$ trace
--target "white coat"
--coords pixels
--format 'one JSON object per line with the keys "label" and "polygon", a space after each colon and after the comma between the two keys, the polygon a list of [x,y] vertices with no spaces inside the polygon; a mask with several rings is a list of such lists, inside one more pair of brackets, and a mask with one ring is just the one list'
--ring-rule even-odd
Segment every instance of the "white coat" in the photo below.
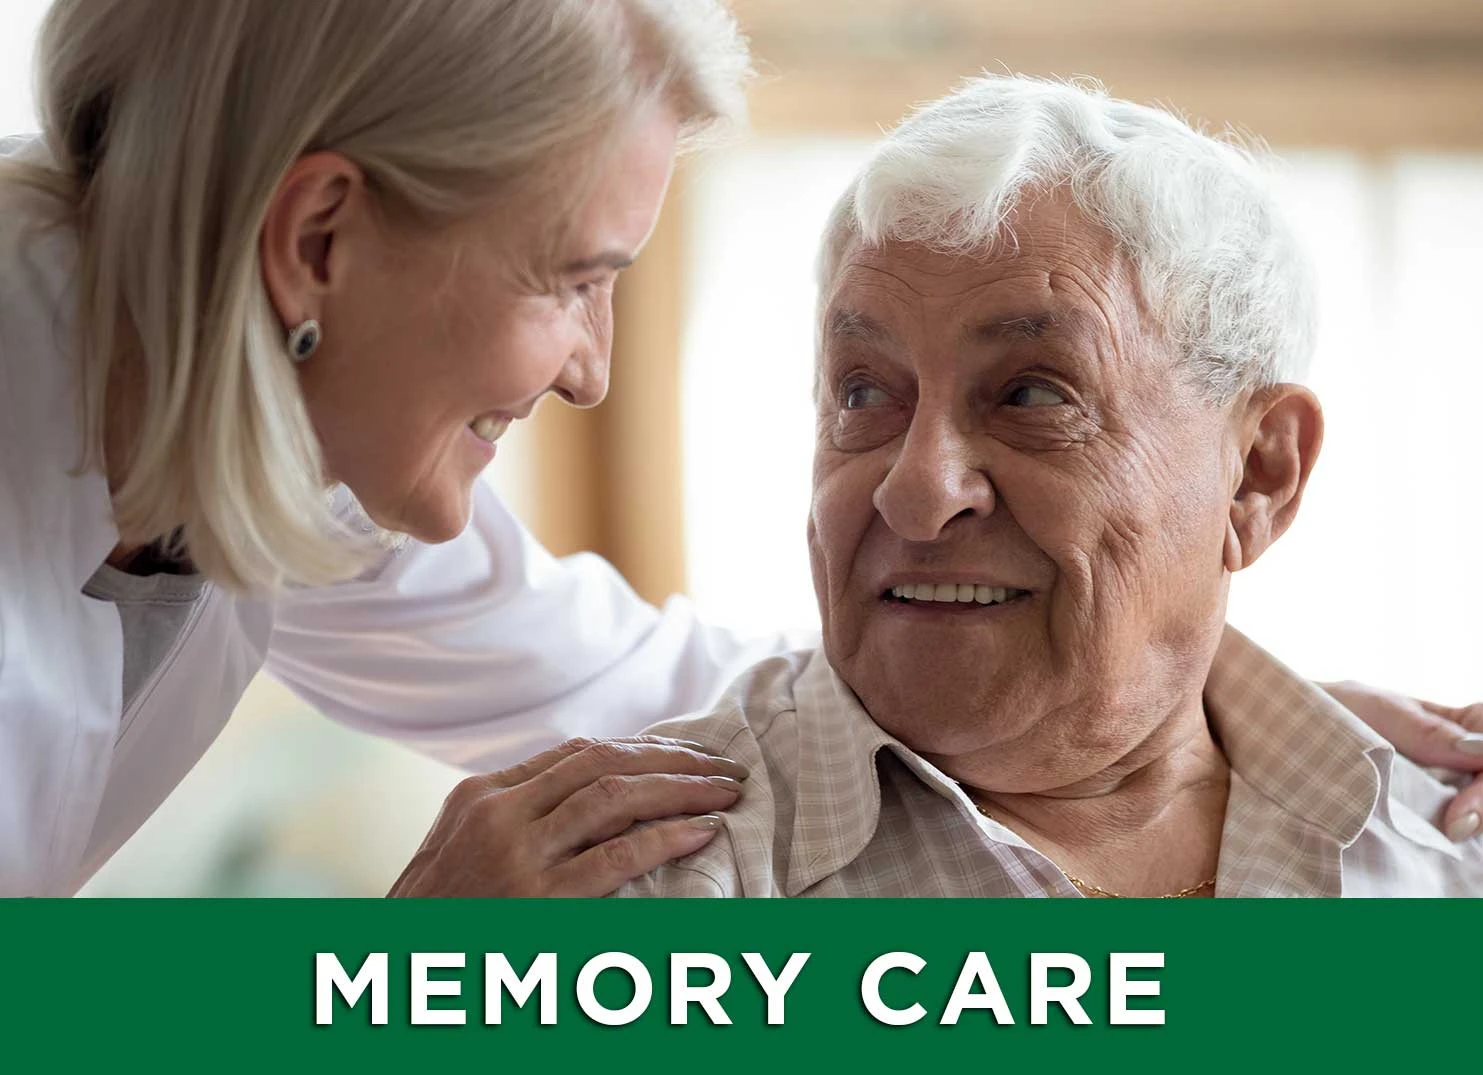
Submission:
{"label": "white coat", "polygon": [[322,712],[352,727],[398,740],[438,758],[472,768],[497,768],[573,735],[618,736],[707,704],[745,665],[785,647],[782,636],[749,643],[698,622],[687,602],[673,598],[661,611],[639,600],[610,566],[590,554],[557,561],[538,545],[481,481],[467,532],[443,546],[412,545],[359,581],[250,601],[208,586],[176,645],[126,710],[121,709],[122,627],[114,605],[84,596],[80,590],[118,541],[105,479],[97,473],[71,474],[80,446],[71,324],[76,238],[64,232],[37,232],[22,194],[0,188],[0,896],[71,894],[136,831],[211,745],[253,676],[264,667]]}

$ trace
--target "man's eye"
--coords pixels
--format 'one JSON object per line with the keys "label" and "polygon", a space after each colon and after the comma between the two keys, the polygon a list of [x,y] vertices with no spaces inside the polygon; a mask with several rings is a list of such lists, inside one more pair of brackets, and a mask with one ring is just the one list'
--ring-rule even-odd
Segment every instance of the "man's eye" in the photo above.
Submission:
{"label": "man's eye", "polygon": [[871,385],[857,385],[847,388],[844,399],[844,406],[846,410],[855,410],[878,405],[887,400],[886,393],[879,388]]}
{"label": "man's eye", "polygon": [[1058,392],[1041,384],[1028,384],[1016,387],[1009,394],[1006,401],[1010,406],[1023,407],[1036,407],[1055,406],[1065,403],[1066,399]]}

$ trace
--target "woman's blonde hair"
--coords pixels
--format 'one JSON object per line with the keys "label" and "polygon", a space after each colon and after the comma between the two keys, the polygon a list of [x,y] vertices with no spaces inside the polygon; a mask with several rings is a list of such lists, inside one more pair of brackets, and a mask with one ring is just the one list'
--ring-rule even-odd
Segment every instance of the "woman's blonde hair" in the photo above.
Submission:
{"label": "woman's blonde hair", "polygon": [[733,20],[718,0],[58,0],[47,15],[38,48],[39,98],[51,165],[9,163],[0,179],[44,189],[81,236],[78,305],[85,466],[102,465],[107,385],[125,370],[142,370],[145,386],[138,435],[114,500],[115,520],[126,541],[149,542],[176,530],[199,570],[239,592],[332,581],[360,570],[368,554],[337,521],[324,487],[320,450],[259,267],[259,233],[275,189],[291,165],[306,152],[333,150],[356,162],[387,207],[429,224],[447,223],[548,176],[578,151],[589,161],[653,100],[668,100],[679,110],[687,141],[740,114],[748,59]]}

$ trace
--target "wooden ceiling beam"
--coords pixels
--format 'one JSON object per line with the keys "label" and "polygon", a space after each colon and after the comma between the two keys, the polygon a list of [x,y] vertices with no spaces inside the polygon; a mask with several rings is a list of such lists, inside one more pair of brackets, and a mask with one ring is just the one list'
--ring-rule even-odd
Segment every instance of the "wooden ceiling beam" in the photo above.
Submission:
{"label": "wooden ceiling beam", "polygon": [[[1379,76],[1374,65],[1338,60],[1298,63],[1275,58],[1218,64],[1185,55],[1151,56],[1100,48],[1080,53],[1059,45],[1053,49],[1026,48],[1002,54],[1002,69],[1038,75],[1097,77],[1115,96],[1162,105],[1214,128],[1233,126],[1278,145],[1329,146],[1383,151],[1404,150],[1483,150],[1483,64],[1439,63],[1389,70]],[[910,108],[943,95],[962,79],[989,65],[965,61],[825,65],[767,74],[751,92],[753,127],[761,133],[875,134],[894,125]]]}
{"label": "wooden ceiling beam", "polygon": [[872,132],[891,126],[914,104],[939,97],[963,77],[988,69],[1061,77],[1093,76],[1122,98],[1160,102],[1215,126],[1236,125],[1275,143],[1368,148],[1483,149],[1483,4],[1475,0],[1249,0],[992,0],[733,0],[743,26],[751,36],[763,77],[753,96],[756,125],[761,131]]}
{"label": "wooden ceiling beam", "polygon": [[775,45],[790,39],[810,41],[816,48],[832,40],[846,46],[875,37],[895,37],[920,44],[959,41],[967,34],[990,43],[996,34],[1161,41],[1207,37],[1274,42],[1301,40],[1315,43],[1369,40],[1378,42],[1483,40],[1483,6],[1472,0],[1248,0],[1235,4],[1220,0],[882,0],[732,0],[739,19],[760,45]]}

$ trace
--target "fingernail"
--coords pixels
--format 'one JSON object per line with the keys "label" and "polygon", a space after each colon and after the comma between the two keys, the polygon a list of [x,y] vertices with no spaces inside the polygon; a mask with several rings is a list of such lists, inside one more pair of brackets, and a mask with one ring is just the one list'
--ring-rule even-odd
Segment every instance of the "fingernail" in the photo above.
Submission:
{"label": "fingernail", "polygon": [[1457,819],[1447,828],[1446,833],[1448,839],[1455,843],[1464,841],[1475,836],[1483,826],[1483,820],[1477,812],[1470,812]]}
{"label": "fingernail", "polygon": [[705,745],[698,742],[686,740],[673,740],[674,744],[704,753],[709,754],[709,749]]}
{"label": "fingernail", "polygon": [[719,828],[721,824],[721,818],[717,815],[702,815],[688,819],[688,824],[692,827],[704,830],[715,830]]}
{"label": "fingernail", "polygon": [[750,770],[745,766],[729,759],[711,755],[707,759],[716,767],[739,780],[746,780],[750,775]]}
{"label": "fingernail", "polygon": [[738,780],[727,776],[712,776],[707,778],[713,785],[738,794],[742,791],[743,784]]}
{"label": "fingernail", "polygon": [[1483,734],[1477,733],[1468,733],[1461,736],[1455,741],[1454,745],[1457,750],[1463,753],[1479,755],[1483,755]]}

